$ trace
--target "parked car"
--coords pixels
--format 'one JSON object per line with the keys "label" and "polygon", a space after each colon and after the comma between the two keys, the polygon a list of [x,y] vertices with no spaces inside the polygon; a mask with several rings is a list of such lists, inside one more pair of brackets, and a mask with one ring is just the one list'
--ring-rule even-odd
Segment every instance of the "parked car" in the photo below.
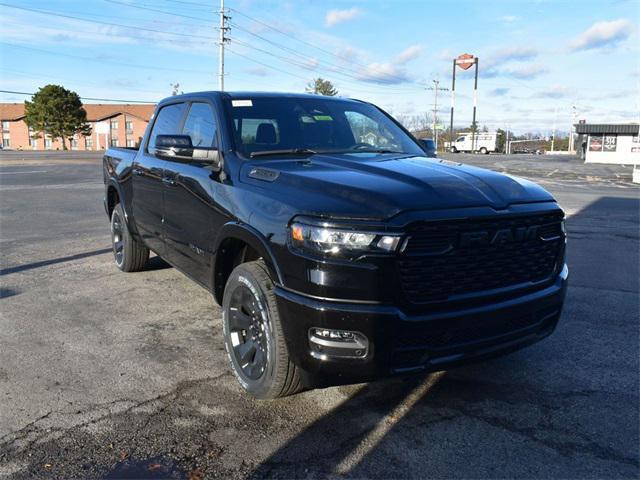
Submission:
{"label": "parked car", "polygon": [[419,139],[419,141],[422,145],[425,152],[426,156],[432,158],[436,158],[437,156],[437,150],[435,144],[435,142],[431,139]]}
{"label": "parked car", "polygon": [[144,269],[151,250],[207,290],[221,306],[221,328],[231,368],[242,388],[257,398],[273,398],[292,394],[306,388],[367,381],[387,376],[446,369],[461,364],[508,353],[538,341],[552,333],[560,317],[567,285],[563,212],[548,191],[529,181],[466,165],[426,157],[423,148],[398,122],[376,106],[361,101],[302,94],[204,92],[170,97],[160,102],[138,150],[110,147],[104,156],[105,209],[110,219],[115,265],[125,273]]}

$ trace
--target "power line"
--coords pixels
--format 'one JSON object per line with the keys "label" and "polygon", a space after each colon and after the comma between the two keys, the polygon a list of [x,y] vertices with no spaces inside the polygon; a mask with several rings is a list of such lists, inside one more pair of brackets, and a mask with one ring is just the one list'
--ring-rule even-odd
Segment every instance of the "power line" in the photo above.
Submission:
{"label": "power line", "polygon": [[[259,24],[264,26],[285,36],[292,39],[304,44],[333,57],[343,60],[335,53],[320,47],[312,43],[299,38],[294,35],[277,28],[272,25],[260,20],[250,16],[244,13],[232,8],[231,10],[248,19]],[[359,62],[353,61],[351,62],[362,67],[368,68],[368,65]],[[392,78],[396,78],[398,80],[404,80],[402,77],[392,76]],[[340,65],[339,68],[344,68],[344,66]]]}
{"label": "power line", "polygon": [[212,6],[210,5],[201,3],[182,0],[164,0],[173,3],[181,4],[198,6],[210,8]]}
{"label": "power line", "polygon": [[[215,23],[212,21],[203,19],[203,18],[171,12],[166,11],[148,7],[114,0],[103,0],[106,2],[125,6],[142,10],[145,10],[160,13],[172,16],[175,16],[195,20],[206,23],[211,24]],[[217,27],[213,27],[213,28],[217,30]]]}
{"label": "power line", "polygon": [[[233,22],[232,26],[248,34],[272,45],[282,50],[286,51],[311,63],[316,62],[325,69],[329,70],[334,75],[339,75],[364,83],[369,83],[361,77],[361,72],[349,68],[326,60],[319,60],[302,54],[296,50],[282,45],[274,41],[253,32]],[[407,80],[391,74],[388,78],[399,80]],[[326,64],[330,66],[326,67],[321,64]],[[363,65],[365,69],[369,67]],[[302,68],[309,68],[306,66]]]}
{"label": "power line", "polygon": [[207,36],[174,32],[152,29],[144,27],[121,24],[113,22],[108,22],[97,20],[93,20],[75,16],[59,13],[49,11],[18,6],[4,3],[0,3],[0,6],[3,6],[20,10],[32,12],[40,14],[72,19],[90,23],[99,24],[124,28],[140,31],[140,30],[150,32],[184,37],[205,39],[210,40],[215,40],[215,38]]}
{"label": "power line", "polygon": [[[277,54],[271,51],[265,50],[238,39],[234,39],[233,42],[253,50],[260,52],[307,71],[313,70],[312,65],[314,59],[307,57],[305,57],[308,63],[304,63],[300,60],[295,59]],[[353,79],[361,83],[367,83],[362,80],[354,76],[331,70],[330,71],[335,74],[340,75]],[[382,90],[375,92],[368,91],[371,93],[384,94],[393,93],[402,93],[400,92],[390,92],[388,87],[380,86]],[[419,88],[417,87],[411,89],[407,88],[405,94],[409,94],[416,91]],[[361,92],[365,90],[361,90],[359,86]]]}
{"label": "power line", "polygon": [[238,56],[271,69],[277,72],[282,73],[293,76],[308,81],[309,79],[300,75],[287,71],[278,68],[271,65],[254,59],[238,52],[227,46],[226,48],[231,52]]}
{"label": "power line", "polygon": [[179,71],[189,73],[211,74],[211,71],[184,69],[173,67],[166,67],[151,65],[127,63],[114,60],[109,60],[70,54],[32,47],[29,47],[0,41],[0,44],[15,48],[28,50],[56,56],[65,57],[86,61],[90,61],[100,63],[106,63],[142,69],[172,71],[170,72]]}
{"label": "power line", "polygon": [[[126,103],[149,104],[155,104],[155,102],[144,101],[134,100],[110,99],[103,98],[85,97],[78,97],[83,100],[98,101],[113,102]],[[0,93],[16,94],[20,95],[31,96],[35,95],[35,93],[24,92],[5,90],[0,90]]]}

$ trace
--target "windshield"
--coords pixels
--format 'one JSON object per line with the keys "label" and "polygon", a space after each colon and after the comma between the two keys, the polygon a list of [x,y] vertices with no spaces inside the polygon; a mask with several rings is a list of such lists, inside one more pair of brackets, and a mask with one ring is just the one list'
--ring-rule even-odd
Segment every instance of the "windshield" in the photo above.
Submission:
{"label": "windshield", "polygon": [[271,153],[276,154],[285,151],[292,153],[354,152],[405,153],[420,155],[424,153],[416,143],[392,121],[376,108],[368,104],[338,100],[320,96],[313,98],[277,97],[252,97],[225,100],[232,117],[236,144],[238,151],[248,157]]}

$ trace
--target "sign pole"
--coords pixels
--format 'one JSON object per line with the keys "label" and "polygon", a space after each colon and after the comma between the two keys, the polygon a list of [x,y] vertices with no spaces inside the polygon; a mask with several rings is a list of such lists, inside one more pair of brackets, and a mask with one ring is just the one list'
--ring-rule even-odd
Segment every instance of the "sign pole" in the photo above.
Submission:
{"label": "sign pole", "polygon": [[451,99],[450,122],[450,140],[449,144],[450,150],[453,145],[454,140],[453,123],[454,116],[455,96],[455,89],[456,67],[456,59],[453,59],[452,85],[451,94]]}
{"label": "sign pole", "polygon": [[472,132],[472,151],[476,152],[475,151],[476,147],[477,128],[476,123],[477,96],[478,76],[478,58],[476,57],[474,62],[475,66],[475,77],[473,97],[473,109]]}

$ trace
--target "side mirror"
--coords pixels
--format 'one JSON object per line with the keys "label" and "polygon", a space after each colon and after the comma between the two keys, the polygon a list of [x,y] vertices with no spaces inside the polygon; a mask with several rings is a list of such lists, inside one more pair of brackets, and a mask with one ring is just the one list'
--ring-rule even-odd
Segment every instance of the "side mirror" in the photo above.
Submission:
{"label": "side mirror", "polygon": [[194,147],[190,135],[157,135],[155,141],[155,147],[152,153],[159,158],[171,161],[180,162],[197,162],[209,164],[214,172],[219,172],[221,169],[221,160],[218,148],[208,147]]}
{"label": "side mirror", "polygon": [[154,150],[152,153],[159,158],[170,160],[191,159],[193,155],[193,146],[190,136],[186,135],[157,135],[155,139],[155,145]]}

